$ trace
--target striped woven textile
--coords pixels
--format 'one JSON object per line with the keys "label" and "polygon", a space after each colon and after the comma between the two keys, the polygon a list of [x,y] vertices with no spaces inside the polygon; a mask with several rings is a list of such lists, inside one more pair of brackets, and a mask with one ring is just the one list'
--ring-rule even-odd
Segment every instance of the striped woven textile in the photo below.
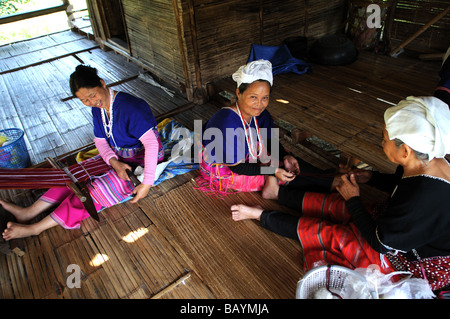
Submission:
{"label": "striped woven textile", "polygon": [[[63,171],[59,169],[49,168],[25,168],[23,169],[0,169],[0,189],[36,189],[41,188],[64,187],[71,181],[70,177]],[[105,172],[110,169],[110,166],[106,164],[100,156],[96,156],[92,158],[68,167],[69,170],[74,177],[79,181],[83,181],[91,177]]]}
{"label": "striped woven textile", "polygon": [[302,204],[303,217],[299,219],[298,228],[298,234],[300,242],[303,248],[304,262],[304,267],[306,271],[311,269],[318,265],[324,264],[339,265],[352,269],[359,268],[366,268],[371,265],[378,265],[383,273],[388,273],[395,270],[387,260],[381,260],[380,254],[373,249],[363,237],[356,226],[350,220],[351,217],[346,208],[344,199],[337,193],[326,194],[316,193],[305,193]]}

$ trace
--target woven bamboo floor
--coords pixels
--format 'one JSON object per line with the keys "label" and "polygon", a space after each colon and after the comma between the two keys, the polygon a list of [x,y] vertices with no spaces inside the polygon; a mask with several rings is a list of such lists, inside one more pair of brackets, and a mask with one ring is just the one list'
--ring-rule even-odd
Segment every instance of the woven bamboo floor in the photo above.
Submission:
{"label": "woven bamboo floor", "polygon": [[[272,201],[262,199],[259,193],[235,194],[222,198],[208,196],[195,189],[195,171],[171,179],[152,189],[150,195],[138,204],[124,203],[103,211],[100,223],[86,218],[80,230],[67,230],[57,227],[20,241],[25,255],[0,254],[0,299],[132,299],[259,298],[294,299],[297,281],[303,275],[302,252],[298,242],[278,236],[263,229],[254,221],[235,222],[231,220],[230,205],[237,203],[284,209]],[[188,103],[180,93],[170,97],[162,90],[139,79],[140,68],[111,51],[104,52],[78,34],[70,32],[50,36],[54,40],[35,39],[0,48],[1,65],[0,82],[1,95],[0,126],[23,128],[33,165],[39,163],[49,156],[61,155],[91,143],[93,137],[89,110],[70,95],[67,80],[76,65],[82,62],[96,67],[109,86],[134,94],[148,100],[156,117]],[[276,77],[270,110],[277,122],[286,126],[305,129],[353,154],[365,159],[364,154],[372,152],[378,146],[381,126],[379,110],[386,107],[385,103],[378,105],[373,100],[375,96],[391,101],[416,92],[423,94],[432,89],[438,68],[437,64],[413,63],[379,57],[371,59],[365,52],[356,65],[337,69],[316,67],[313,74],[298,77],[289,74]],[[322,168],[337,167],[337,158],[307,143],[297,144],[285,136],[282,141],[291,151]],[[192,130],[194,119],[207,120],[222,104],[212,101],[173,117]],[[0,191],[0,197],[26,206],[35,201],[44,190],[8,191]],[[70,265],[77,265],[81,271],[81,288],[69,288]],[[348,143],[366,134],[370,137],[357,153],[354,143],[350,150],[344,149]],[[65,43],[73,42],[84,43],[82,47],[76,46],[59,53],[54,50],[55,43]],[[371,105],[352,116],[346,108],[346,99],[350,105]],[[234,84],[227,79],[216,84],[220,90],[234,90]],[[292,101],[287,106],[276,101],[277,97]],[[353,136],[339,131],[350,125]],[[362,93],[354,94],[343,86],[359,89]],[[335,96],[331,97],[319,91],[321,87]],[[333,119],[346,120],[338,125]],[[379,61],[373,71],[373,59]],[[399,79],[400,69],[406,74]]]}

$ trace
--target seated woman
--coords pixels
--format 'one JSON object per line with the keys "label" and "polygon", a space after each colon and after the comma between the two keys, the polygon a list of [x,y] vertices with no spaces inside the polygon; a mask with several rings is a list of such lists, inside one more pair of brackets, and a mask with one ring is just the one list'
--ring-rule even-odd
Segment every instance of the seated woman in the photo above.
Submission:
{"label": "seated woman", "polygon": [[267,110],[273,80],[271,63],[266,60],[257,60],[240,67],[233,75],[233,80],[237,82],[236,96],[237,100],[235,104],[221,109],[207,122],[203,129],[203,134],[201,154],[200,172],[196,182],[204,191],[223,193],[238,191],[246,192],[255,191],[260,191],[263,187],[267,176],[273,175],[281,182],[291,182],[299,172],[299,162],[283,148],[274,134],[272,117]]}
{"label": "seated woman", "polygon": [[[103,160],[112,167],[102,177],[94,176],[87,185],[97,211],[114,205],[134,194],[135,196],[131,201],[135,203],[147,195],[154,182],[157,163],[163,159],[164,151],[158,134],[156,121],[148,104],[143,100],[124,92],[117,92],[107,87],[104,80],[99,77],[95,68],[83,65],[79,65],[70,77],[70,87],[72,92],[85,105],[92,108],[94,132],[94,142]],[[67,229],[79,228],[82,220],[90,216],[76,195],[68,188],[51,188],[30,207],[22,207],[0,200],[1,206],[15,216],[19,223],[9,222],[2,235],[5,240],[39,234],[44,230],[59,225]],[[134,188],[127,175],[126,170],[138,165],[144,166],[144,177],[143,182]],[[35,224],[27,224],[31,219],[57,205],[51,214]]]}
{"label": "seated woman", "polygon": [[[243,205],[233,205],[231,208],[233,220],[255,219],[260,220],[260,225],[281,235],[300,240],[303,250],[306,270],[320,263],[345,266],[352,269],[372,265],[378,265],[384,273],[400,270],[411,271],[415,277],[427,278],[433,291],[450,284],[450,219],[448,199],[450,192],[450,166],[445,157],[450,151],[450,111],[447,105],[435,97],[409,98],[386,110],[382,144],[385,154],[390,161],[399,165],[394,174],[357,170],[341,176],[341,182],[337,187],[338,193],[311,193],[305,188],[294,188],[280,186],[272,181],[267,186],[266,197],[277,198],[280,204],[297,209],[300,213],[300,217],[276,211],[271,211]],[[381,205],[368,205],[361,201],[358,183],[367,183],[391,194],[389,200]]]}

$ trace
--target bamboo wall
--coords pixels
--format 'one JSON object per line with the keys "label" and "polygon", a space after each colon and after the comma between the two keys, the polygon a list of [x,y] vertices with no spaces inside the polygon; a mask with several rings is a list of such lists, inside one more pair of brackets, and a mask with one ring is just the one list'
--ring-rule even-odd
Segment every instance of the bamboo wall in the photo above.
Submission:
{"label": "bamboo wall", "polygon": [[[311,39],[338,32],[342,26],[345,18],[346,0],[286,0],[282,1],[266,0],[218,0],[122,0],[122,5],[129,47],[128,54],[160,78],[185,91],[188,99],[201,102],[205,95],[205,88],[208,83],[230,75],[241,65],[247,61],[252,43],[267,45],[280,45],[287,37],[306,36]],[[101,10],[104,1],[95,1],[89,0],[91,19],[94,23],[97,40],[107,42],[103,28]]]}
{"label": "bamboo wall", "polygon": [[[450,5],[450,0],[398,0],[392,15],[392,25],[390,29],[390,40],[397,43],[403,42],[417,31],[424,25],[430,21]],[[409,44],[408,48],[426,52],[426,51],[435,50],[445,52],[450,45],[450,14],[447,14],[439,20]]]}
{"label": "bamboo wall", "polygon": [[181,1],[186,5],[184,9],[190,10],[195,30],[185,28],[185,39],[193,39],[194,45],[186,41],[188,52],[193,52],[194,64],[189,66],[191,70],[196,66],[201,70],[200,74],[195,74],[196,78],[201,77],[201,82],[203,86],[207,83],[230,75],[241,65],[247,61],[252,43],[267,45],[279,45],[287,38],[297,36],[307,36],[311,39],[325,35],[335,33],[342,27],[345,16],[345,0],[313,1],[284,0],[286,1],[256,0],[243,1],[235,0],[214,1],[202,0]]}
{"label": "bamboo wall", "polygon": [[[171,0],[121,0],[129,46],[128,54],[156,75],[186,93],[189,100],[200,103],[204,101],[207,84],[230,75],[241,65],[247,61],[252,43],[267,45],[280,45],[286,38],[298,36],[307,36],[309,43],[322,36],[340,32],[345,25],[349,0],[285,0],[281,1],[269,0]],[[390,17],[390,27],[386,36],[395,44],[405,40],[450,4],[448,0],[398,0]],[[419,48],[423,51],[430,50],[446,51],[450,41],[450,18],[447,14],[411,43],[407,48]],[[91,17],[96,14],[96,6],[103,2],[89,0]],[[94,21],[98,27],[97,33],[102,37],[102,22]]]}
{"label": "bamboo wall", "polygon": [[170,81],[175,84],[180,83],[184,83],[183,61],[180,52],[179,33],[178,35],[176,9],[177,3],[172,1],[162,0],[143,1],[141,0],[122,0],[123,11],[128,33],[131,55],[144,63],[150,68],[153,73]]}

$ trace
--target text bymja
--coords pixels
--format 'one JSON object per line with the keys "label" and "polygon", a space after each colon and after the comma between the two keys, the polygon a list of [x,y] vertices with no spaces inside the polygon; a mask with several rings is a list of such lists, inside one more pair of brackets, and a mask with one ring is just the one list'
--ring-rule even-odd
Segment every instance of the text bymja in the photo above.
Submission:
{"label": "text bymja", "polygon": [[253,314],[257,315],[264,314],[268,314],[269,312],[266,304],[231,304],[225,303],[223,309],[214,306],[210,306],[192,305],[189,303],[185,306],[181,306],[180,313],[183,314],[204,314],[210,317],[214,311],[223,312],[227,314]]}

